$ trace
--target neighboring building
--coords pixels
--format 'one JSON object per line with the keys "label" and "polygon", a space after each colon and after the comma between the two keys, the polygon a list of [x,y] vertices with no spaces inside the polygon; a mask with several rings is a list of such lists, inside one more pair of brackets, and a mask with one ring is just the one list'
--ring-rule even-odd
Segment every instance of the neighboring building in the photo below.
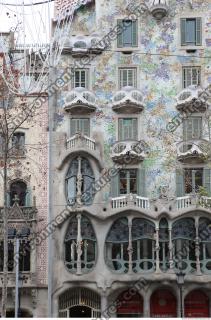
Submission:
{"label": "neighboring building", "polygon": [[[17,238],[19,238],[19,286],[20,312],[19,316],[24,317],[47,317],[48,311],[46,302],[48,297],[47,278],[47,240],[37,241],[37,236],[47,223],[48,217],[48,147],[48,134],[47,130],[48,124],[48,100],[46,94],[42,93],[45,97],[46,101],[40,108],[35,117],[30,117],[20,125],[12,135],[10,143],[10,148],[8,164],[7,204],[9,212],[8,215],[8,287],[7,316],[14,317],[15,313],[15,305],[16,263],[18,259],[16,250]],[[11,95],[8,111],[8,118],[10,121],[9,114],[14,120],[16,125],[21,122],[21,118],[18,117],[24,107],[28,105],[27,110],[31,108],[31,104],[42,92],[35,92],[29,96],[24,95]],[[0,287],[2,287],[3,279],[3,257],[4,253],[3,244],[3,184],[3,159],[4,155],[2,145],[2,137],[1,139],[0,162],[1,165],[0,200],[0,276],[1,280]],[[5,34],[5,39],[10,39],[11,56],[13,57],[13,69],[19,77],[20,75],[19,65],[17,56],[23,53],[19,50],[15,50],[10,34]],[[0,54],[1,59],[0,64],[4,66],[4,72],[6,72],[5,61],[5,52]],[[1,102],[7,104],[9,95],[4,95],[0,97]],[[0,292],[0,315],[2,304],[2,295]],[[1,104],[0,109],[1,116],[3,111]],[[10,124],[10,133],[14,126]]]}
{"label": "neighboring building", "polygon": [[[52,267],[52,301],[53,315],[67,317],[86,316],[97,317],[109,307],[108,315],[113,316],[177,317],[181,315],[180,292],[177,276],[181,270],[185,273],[184,284],[182,289],[184,312],[185,316],[211,316],[211,238],[208,231],[211,219],[208,197],[204,197],[204,202],[197,202],[199,195],[211,196],[210,146],[209,109],[206,101],[199,103],[201,88],[205,89],[210,83],[211,6],[208,1],[194,0],[152,1],[151,11],[140,12],[141,2],[137,1],[133,16],[126,8],[130,1],[123,0],[103,1],[85,1],[74,15],[68,39],[65,45],[55,79],[64,72],[74,73],[72,80],[55,95],[50,107],[55,116],[51,157],[54,175],[51,187],[52,197],[52,220],[65,209],[67,217],[58,227],[53,238]],[[105,47],[105,37],[117,24],[119,29],[127,26],[116,39],[114,32],[110,35],[110,46]],[[123,293],[141,278],[145,284],[136,292]],[[193,104],[197,106],[184,121],[180,120]],[[67,1],[64,8],[67,17],[74,2]],[[63,1],[56,1],[56,14],[62,11]],[[98,185],[96,194],[89,192],[94,182]],[[119,167],[118,175],[108,168]],[[178,261],[182,249],[182,266]],[[113,176],[109,184],[109,174]],[[176,132],[170,132],[177,126]]]}

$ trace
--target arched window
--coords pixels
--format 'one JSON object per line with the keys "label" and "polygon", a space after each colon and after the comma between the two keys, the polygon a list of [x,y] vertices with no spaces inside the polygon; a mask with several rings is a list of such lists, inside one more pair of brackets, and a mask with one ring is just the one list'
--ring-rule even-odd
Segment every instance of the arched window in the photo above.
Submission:
{"label": "arched window", "polygon": [[72,161],[68,170],[66,177],[66,192],[68,204],[71,205],[75,204],[77,201],[79,204],[83,203],[87,205],[92,203],[92,197],[91,192],[90,194],[92,184],[94,181],[94,176],[93,171],[88,160],[79,156],[73,160]]}
{"label": "arched window", "polygon": [[129,235],[128,222],[127,218],[121,218],[114,222],[112,226],[106,239],[106,262],[109,267],[117,272],[121,273],[125,272],[125,274],[128,270],[128,255]]}
{"label": "arched window", "polygon": [[190,318],[188,317],[199,318],[207,318],[210,316],[209,307],[209,299],[207,295],[203,292],[200,290],[195,290],[193,291],[192,291],[185,297],[184,304],[185,317]]}
{"label": "arched window", "polygon": [[169,238],[168,223],[166,219],[164,218],[163,217],[160,221],[159,228],[159,254],[160,268],[164,273],[169,267]]}
{"label": "arched window", "polygon": [[186,272],[190,272],[195,271],[196,267],[195,246],[195,240],[196,236],[195,227],[195,223],[193,219],[189,218],[184,218],[186,219],[181,219],[173,223],[172,230],[173,252],[173,260],[175,264],[175,268],[179,270],[182,270]]}
{"label": "arched window", "polygon": [[138,292],[132,295],[130,299],[128,299],[128,295],[130,298],[130,295],[129,290],[126,290],[119,295],[117,299],[117,317],[123,318],[127,317],[125,318],[136,318],[143,317],[143,300],[139,293]]}
{"label": "arched window", "polygon": [[14,181],[10,186],[10,206],[13,206],[16,198],[19,205],[20,206],[25,206],[26,204],[27,189],[27,185],[22,181]]}
{"label": "arched window", "polygon": [[201,218],[199,221],[199,230],[200,250],[200,259],[201,271],[204,273],[211,273],[211,233],[210,235],[211,220],[210,220],[206,218]]}
{"label": "arched window", "polygon": [[132,221],[132,225],[128,224],[128,219],[125,217],[121,218],[114,222],[107,236],[106,241],[106,252],[105,256],[106,262],[109,268],[119,273],[127,273],[129,269],[135,273],[140,272],[150,272],[154,271],[155,255],[155,243],[154,236],[155,228],[153,223],[145,219],[135,219]]}
{"label": "arched window", "polygon": [[135,272],[148,271],[154,271],[155,265],[154,267],[155,261],[155,239],[154,241],[155,228],[154,224],[150,221],[145,219],[143,219],[138,218],[133,220],[132,226],[133,260],[133,271]]}
{"label": "arched window", "polygon": [[96,244],[96,237],[90,220],[86,217],[80,214],[79,214],[72,217],[66,233],[64,242],[65,246],[65,264],[69,271],[79,274],[88,272],[92,270],[95,264],[97,247]]}
{"label": "arched window", "polygon": [[175,297],[170,290],[164,289],[159,289],[161,290],[156,290],[152,295],[150,299],[150,317],[155,318],[176,318],[177,316],[177,301]]}
{"label": "arched window", "polygon": [[19,156],[23,156],[24,154],[25,138],[25,133],[21,132],[15,132],[12,137],[12,154]]}

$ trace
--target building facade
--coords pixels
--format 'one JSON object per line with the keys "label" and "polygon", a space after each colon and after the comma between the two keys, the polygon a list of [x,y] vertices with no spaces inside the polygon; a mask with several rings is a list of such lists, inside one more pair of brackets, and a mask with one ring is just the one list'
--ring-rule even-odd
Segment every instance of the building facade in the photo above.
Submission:
{"label": "building facade", "polygon": [[[50,103],[54,117],[52,159],[53,181],[51,188],[53,197],[52,214],[53,220],[65,209],[66,215],[56,230],[52,241],[52,303],[53,315],[65,317],[86,316],[95,317],[100,315],[146,317],[211,316],[211,295],[210,286],[211,258],[210,215],[209,198],[211,194],[209,101],[207,97],[210,81],[211,5],[208,1],[194,0],[176,0],[147,2],[139,1],[131,3],[125,0],[105,1],[85,1],[74,14],[69,34],[65,43],[60,62],[54,73],[55,79],[63,79],[65,72],[70,81],[59,90]],[[56,1],[55,20],[61,12],[68,17],[73,2]]]}
{"label": "building facade", "polygon": [[[3,223],[4,201],[4,191],[3,187],[4,183],[3,175],[5,164],[4,160],[5,154],[4,142],[7,138],[4,136],[6,124],[3,120],[6,114],[8,129],[8,138],[10,135],[8,158],[6,162],[7,170],[6,189],[7,201],[6,205],[8,225],[8,265],[7,288],[7,317],[15,317],[15,311],[16,274],[18,276],[19,294],[19,307],[18,313],[19,317],[46,317],[48,313],[48,308],[46,302],[48,298],[47,273],[47,239],[37,240],[37,236],[48,222],[48,134],[47,130],[48,124],[48,100],[45,92],[35,91],[29,95],[22,93],[23,86],[17,86],[21,81],[20,58],[24,57],[23,50],[16,50],[12,33],[4,33],[5,42],[11,48],[11,64],[16,78],[16,86],[12,87],[13,83],[12,75],[8,78],[7,71],[6,50],[0,53],[1,63],[1,73],[3,71],[7,81],[11,80],[10,84],[11,93],[7,89],[7,85],[2,81],[0,87],[1,89],[0,100],[1,105],[0,110],[1,119],[0,142],[0,167],[1,171],[0,194],[0,285],[0,299],[2,302],[3,270],[4,244],[4,227]],[[46,100],[34,116],[28,116],[22,110],[31,110],[39,96],[43,95],[43,101]],[[17,269],[17,261],[19,261],[18,274],[16,273]],[[0,302],[0,315],[3,306]],[[18,95],[14,90],[20,90]],[[5,87],[5,92],[2,88]]]}

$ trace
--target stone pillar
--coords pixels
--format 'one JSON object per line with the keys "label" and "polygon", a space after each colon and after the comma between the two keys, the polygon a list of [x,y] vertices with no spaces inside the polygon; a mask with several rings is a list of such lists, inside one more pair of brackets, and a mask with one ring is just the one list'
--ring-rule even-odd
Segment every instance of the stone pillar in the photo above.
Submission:
{"label": "stone pillar", "polygon": [[168,228],[169,232],[169,261],[170,269],[173,269],[174,265],[173,256],[173,250],[172,235],[172,226],[169,226],[169,230]]}
{"label": "stone pillar", "polygon": [[102,291],[101,296],[101,319],[103,319],[104,317],[104,319],[109,317],[109,315],[107,313],[108,309],[107,311],[108,307],[108,301],[107,296],[105,291]]}
{"label": "stone pillar", "polygon": [[195,248],[196,264],[196,270],[198,275],[201,274],[200,263],[200,253],[199,236],[199,217],[196,217],[195,220],[196,237],[195,240]]}
{"label": "stone pillar", "polygon": [[132,256],[133,252],[132,241],[132,219],[130,216],[128,219],[129,236],[129,242],[128,247],[127,251],[128,249],[129,263],[129,274],[132,274]]}
{"label": "stone pillar", "polygon": [[156,245],[155,249],[156,253],[156,272],[160,272],[160,268],[159,253],[160,248],[159,245],[159,227],[156,227],[156,231],[155,235]]}
{"label": "stone pillar", "polygon": [[77,181],[76,186],[77,184],[77,197],[76,195],[77,200],[77,204],[81,205],[82,204],[81,200],[82,192],[82,181],[81,166],[81,157],[78,157],[78,166]]}
{"label": "stone pillar", "polygon": [[143,317],[145,318],[149,318],[150,316],[150,296],[149,294],[145,294],[144,296],[143,294]]}
{"label": "stone pillar", "polygon": [[82,251],[81,247],[82,243],[81,232],[81,214],[77,214],[78,225],[77,236],[77,246],[76,244],[77,250],[77,275],[78,275],[82,274],[81,269],[81,259]]}

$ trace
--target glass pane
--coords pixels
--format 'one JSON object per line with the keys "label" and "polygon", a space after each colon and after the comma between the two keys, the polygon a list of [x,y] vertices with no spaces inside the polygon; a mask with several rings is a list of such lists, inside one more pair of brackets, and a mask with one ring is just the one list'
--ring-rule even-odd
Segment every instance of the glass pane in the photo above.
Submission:
{"label": "glass pane", "polygon": [[[123,32],[123,46],[130,46],[128,47],[132,46],[132,22],[130,25],[129,20],[127,20],[125,21],[125,25],[126,29]],[[124,25],[124,20],[123,23]]]}
{"label": "glass pane", "polygon": [[187,19],[186,22],[186,42],[191,44],[195,44],[196,40],[196,20],[194,19]]}

